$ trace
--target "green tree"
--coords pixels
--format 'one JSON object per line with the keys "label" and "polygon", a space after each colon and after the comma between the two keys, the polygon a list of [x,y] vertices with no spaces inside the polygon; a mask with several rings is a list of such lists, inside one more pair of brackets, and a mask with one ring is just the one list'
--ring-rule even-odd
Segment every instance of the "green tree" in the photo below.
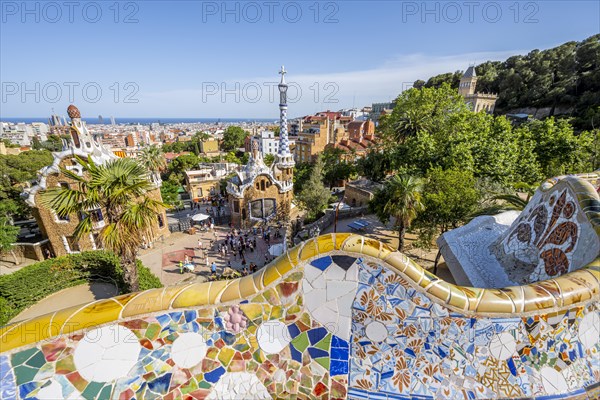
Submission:
{"label": "green tree", "polygon": [[89,234],[94,230],[91,210],[99,209],[107,212],[104,216],[105,225],[99,232],[99,238],[103,246],[119,256],[124,270],[124,278],[133,292],[139,289],[136,255],[144,236],[151,236],[153,227],[157,222],[157,217],[167,205],[144,195],[154,187],[148,176],[147,170],[133,159],[124,158],[110,161],[102,165],[96,165],[90,157],[86,160],[78,157],[77,162],[84,168],[85,174],[81,176],[63,167],[60,172],[75,182],[74,187],[53,187],[41,193],[41,203],[61,216],[76,214],[82,216],[73,234],[76,239]]}
{"label": "green tree", "polygon": [[20,263],[13,250],[13,245],[16,241],[19,232],[19,228],[12,225],[12,216],[17,212],[17,208],[14,202],[10,201],[2,201],[0,204],[0,255],[11,253],[16,266]]}
{"label": "green tree", "polygon": [[269,166],[270,167],[273,163],[275,160],[275,156],[272,154],[270,153],[265,155],[264,160],[265,165]]}
{"label": "green tree", "polygon": [[339,148],[326,148],[323,153],[324,171],[324,183],[329,186],[330,189],[334,187],[337,182],[344,181],[348,179],[356,173],[356,168],[354,164],[347,161],[346,160],[347,153],[343,150]]}
{"label": "green tree", "polygon": [[326,208],[331,196],[330,192],[323,183],[324,166],[322,154],[319,154],[316,161],[311,170],[308,180],[296,198],[299,202],[302,209],[306,210],[309,219],[316,219],[322,211]]}
{"label": "green tree", "polygon": [[421,179],[408,175],[395,175],[386,181],[383,188],[377,191],[369,204],[371,211],[375,213],[381,222],[385,224],[393,217],[395,220],[395,229],[397,230],[399,239],[398,250],[403,251],[404,247],[406,230],[410,227],[412,222],[423,208],[422,199],[422,183]]}
{"label": "green tree", "polygon": [[308,162],[302,163],[296,163],[294,167],[293,186],[294,194],[297,195],[301,192],[305,184],[308,180],[311,174],[313,168],[313,164]]}
{"label": "green tree", "polygon": [[423,208],[418,217],[417,226],[421,228],[443,232],[456,227],[469,220],[470,216],[478,206],[481,195],[477,189],[475,179],[470,171],[456,169],[444,170],[438,167],[430,170],[427,175],[423,195]]}
{"label": "green tree", "polygon": [[151,145],[143,148],[137,158],[137,159],[152,175],[157,176],[161,172],[165,170],[167,166],[166,160],[161,148],[155,145]]}
{"label": "green tree", "polygon": [[244,140],[249,134],[241,128],[237,126],[230,126],[223,132],[223,140],[222,147],[224,151],[234,151],[244,146]]}
{"label": "green tree", "polygon": [[162,198],[164,203],[172,207],[180,207],[182,203],[179,197],[179,192],[180,185],[169,180],[165,180],[167,181],[163,181],[160,189]]}

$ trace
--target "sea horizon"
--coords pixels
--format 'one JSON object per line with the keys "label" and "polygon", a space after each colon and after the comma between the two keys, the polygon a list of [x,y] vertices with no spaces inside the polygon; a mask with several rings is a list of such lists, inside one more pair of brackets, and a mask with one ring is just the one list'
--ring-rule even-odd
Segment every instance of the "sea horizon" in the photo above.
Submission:
{"label": "sea horizon", "polygon": [[[176,118],[144,117],[125,117],[119,118],[115,117],[115,121],[116,125],[123,124],[127,125],[132,124],[145,124],[158,123],[165,124],[188,123],[216,123],[220,122],[225,123],[244,123],[258,122],[265,123],[276,122],[278,118],[190,118],[186,117]],[[39,122],[48,123],[50,117],[0,117],[0,122],[17,123],[29,123]],[[96,118],[85,117],[81,119],[88,124],[96,125],[100,124],[100,120]],[[103,117],[102,125],[111,125],[110,117]]]}

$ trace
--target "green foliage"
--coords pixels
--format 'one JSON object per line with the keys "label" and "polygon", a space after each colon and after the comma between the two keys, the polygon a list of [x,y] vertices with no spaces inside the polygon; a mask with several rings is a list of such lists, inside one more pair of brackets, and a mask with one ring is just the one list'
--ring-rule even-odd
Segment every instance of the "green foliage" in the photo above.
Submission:
{"label": "green foliage", "polygon": [[423,195],[423,210],[418,215],[417,226],[426,231],[439,229],[444,232],[451,228],[454,228],[467,221],[478,205],[481,197],[479,191],[475,188],[476,184],[475,179],[470,171],[455,169],[443,170],[438,167],[430,170],[427,175]]}
{"label": "green foliage", "polygon": [[301,208],[307,211],[308,219],[315,219],[326,207],[331,196],[330,191],[323,185],[324,166],[322,154],[319,154],[306,183],[296,198],[299,202]]}
{"label": "green foliage", "polygon": [[[598,126],[599,119],[594,118],[600,99],[600,33],[579,42],[572,41],[547,50],[533,50],[529,54],[513,56],[502,62],[488,61],[476,67],[477,80],[477,91],[498,93],[499,97],[496,107],[496,112],[506,112],[513,109],[529,107],[551,107],[551,117],[558,106],[573,108],[573,116],[578,129],[592,129]],[[456,88],[461,75],[447,73],[430,78],[424,86],[421,81],[415,82],[414,87],[440,87],[444,82]]]}
{"label": "green foliage", "polygon": [[234,151],[244,146],[244,140],[249,134],[241,128],[236,126],[230,126],[223,132],[223,142],[222,147],[224,151]]}
{"label": "green foliage", "polygon": [[[130,288],[125,282],[123,270],[116,255],[110,252],[99,250],[79,253],[47,260],[33,264],[7,275],[0,276],[0,325],[4,325],[22,311],[44,298],[61,290],[87,282],[99,281],[111,283],[117,286],[119,293],[130,293]],[[149,269],[136,260],[140,282],[139,290],[161,287],[159,279],[151,273]]]}
{"label": "green foliage", "polygon": [[12,225],[12,215],[16,213],[18,207],[17,207],[16,203],[11,200],[0,202],[0,255],[10,251],[16,241],[19,232],[19,228]]}
{"label": "green foliage", "polygon": [[148,171],[156,173],[162,171],[166,168],[167,164],[164,154],[161,148],[155,145],[143,147],[137,159]]}
{"label": "green foliage", "polygon": [[344,150],[337,148],[326,148],[323,153],[324,171],[324,183],[331,188],[335,186],[337,182],[347,180],[352,176],[356,174],[356,168],[354,163],[346,161],[345,156],[347,155]]}
{"label": "green foliage", "polygon": [[534,153],[544,177],[556,176],[568,173],[576,173],[590,171],[594,167],[591,165],[593,148],[595,140],[594,134],[586,131],[576,135],[568,120],[563,119],[557,120],[550,118],[541,121],[535,120],[520,126],[517,130],[525,141],[532,143]]}
{"label": "green foliage", "polygon": [[176,207],[181,206],[181,200],[179,200],[178,192],[180,185],[169,180],[165,180],[167,181],[163,181],[160,189],[162,198],[165,203],[172,207]]}
{"label": "green foliage", "polygon": [[90,156],[87,160],[77,157],[77,161],[87,173],[83,177],[67,169],[61,169],[61,173],[76,183],[69,187],[56,187],[48,189],[41,193],[40,203],[51,209],[59,216],[76,215],[81,216],[73,234],[77,239],[92,232],[94,214],[90,210],[98,209],[103,210],[104,227],[99,230],[98,235],[103,247],[117,253],[125,270],[124,274],[128,284],[135,291],[139,287],[135,266],[135,256],[145,237],[152,237],[152,229],[158,223],[157,217],[167,205],[151,198],[145,194],[155,188],[148,178],[148,171],[134,159],[122,158],[100,165],[95,164]]}
{"label": "green foliage", "polygon": [[11,211],[11,215],[15,217],[25,217],[29,215],[30,210],[23,200],[20,195],[27,182],[36,178],[38,171],[42,168],[49,165],[53,162],[52,154],[46,150],[30,151],[20,153],[17,155],[0,155],[0,203],[12,203],[16,208]]}
{"label": "green foliage", "polygon": [[398,251],[402,251],[404,246],[404,238],[406,230],[410,227],[412,222],[423,208],[422,199],[422,180],[416,177],[404,174],[398,174],[393,176],[385,182],[384,187],[376,192],[369,204],[370,210],[375,213],[381,222],[385,224],[390,221],[391,217],[395,219],[395,229],[398,231],[399,239]]}
{"label": "green foliage", "polygon": [[387,149],[374,149],[367,152],[366,156],[358,160],[357,165],[357,172],[368,179],[375,182],[383,182],[389,172],[393,171],[395,162],[395,154],[396,150],[394,146]]}
{"label": "green foliage", "polygon": [[297,195],[301,192],[305,184],[308,180],[311,175],[313,167],[313,164],[309,162],[305,162],[303,163],[296,163],[294,167],[293,184],[294,194]]}
{"label": "green foliage", "polygon": [[265,165],[269,166],[270,167],[273,163],[275,161],[275,157],[274,155],[269,153],[265,155],[263,160],[264,160]]}

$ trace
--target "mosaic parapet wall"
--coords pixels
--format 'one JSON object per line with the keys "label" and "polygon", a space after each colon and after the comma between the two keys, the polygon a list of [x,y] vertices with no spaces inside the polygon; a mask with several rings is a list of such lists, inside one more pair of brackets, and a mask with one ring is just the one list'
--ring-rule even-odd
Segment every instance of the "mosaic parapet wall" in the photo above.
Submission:
{"label": "mosaic parapet wall", "polygon": [[508,231],[500,236],[492,249],[503,266],[515,266],[528,282],[543,280],[567,273],[586,265],[597,257],[600,251],[600,204],[596,186],[598,182],[589,178],[596,174],[588,174],[581,176],[568,176],[551,179],[542,184],[526,207]]}
{"label": "mosaic parapet wall", "polygon": [[215,399],[219,398],[394,399],[421,398],[459,399],[494,398],[597,398],[600,378],[600,260],[556,279],[525,286],[491,290],[455,286],[443,281],[418,266],[413,261],[378,241],[351,234],[332,234],[318,237],[294,248],[257,273],[237,280],[175,286],[98,301],[0,329],[0,397],[4,399],[27,398],[145,399],[160,398]]}

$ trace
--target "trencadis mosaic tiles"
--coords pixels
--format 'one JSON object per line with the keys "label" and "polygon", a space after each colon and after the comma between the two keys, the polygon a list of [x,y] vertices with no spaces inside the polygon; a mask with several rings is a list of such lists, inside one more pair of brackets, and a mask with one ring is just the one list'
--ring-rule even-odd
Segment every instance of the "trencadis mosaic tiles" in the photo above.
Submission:
{"label": "trencadis mosaic tiles", "polygon": [[[318,398],[322,399],[353,398],[414,398],[465,399],[546,396],[560,398],[566,394],[587,396],[585,392],[600,380],[600,346],[598,339],[599,306],[597,302],[555,313],[528,317],[500,318],[470,317],[453,311],[437,303],[384,263],[369,257],[358,258],[333,254],[313,258],[287,274],[275,285],[249,299],[235,304],[169,312],[129,320],[54,339],[0,357],[2,398],[41,399],[72,398],[101,399],[177,399]],[[349,292],[353,296],[346,314],[319,311],[340,307]],[[323,290],[318,303],[308,308],[308,298],[316,290]],[[346,315],[350,322],[350,331],[341,320]]]}

